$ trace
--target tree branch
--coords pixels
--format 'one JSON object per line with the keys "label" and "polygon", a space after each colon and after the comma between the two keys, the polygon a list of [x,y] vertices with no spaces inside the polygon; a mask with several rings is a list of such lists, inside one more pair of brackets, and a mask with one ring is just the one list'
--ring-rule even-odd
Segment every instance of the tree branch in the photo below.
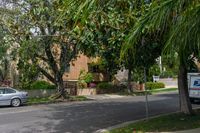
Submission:
{"label": "tree branch", "polygon": [[67,51],[66,44],[65,44],[61,42],[61,49],[60,62],[60,70],[61,74],[64,74],[64,70],[66,65],[70,63],[69,62],[68,63],[66,59],[67,53]]}
{"label": "tree branch", "polygon": [[[54,58],[51,51],[50,43],[52,42],[51,38],[47,37],[45,37],[44,40],[45,48],[44,46],[45,51],[48,61],[48,63],[52,69],[55,75],[56,73],[57,75],[58,69],[58,67]],[[41,32],[44,36],[45,35],[45,31],[43,27],[40,27]]]}
{"label": "tree branch", "polygon": [[36,54],[35,53],[35,57],[36,57],[46,62],[48,62],[48,59],[43,56]]}
{"label": "tree branch", "polygon": [[52,77],[49,73],[39,66],[37,65],[38,70],[49,80],[53,83],[55,84],[56,83],[55,78]]}

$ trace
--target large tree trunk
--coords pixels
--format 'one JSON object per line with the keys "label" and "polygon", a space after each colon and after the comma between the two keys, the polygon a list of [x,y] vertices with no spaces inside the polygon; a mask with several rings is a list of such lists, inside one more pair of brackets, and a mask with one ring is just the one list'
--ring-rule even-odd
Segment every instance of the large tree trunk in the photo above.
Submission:
{"label": "large tree trunk", "polygon": [[64,83],[63,80],[62,75],[58,74],[57,77],[56,83],[57,87],[57,91],[59,95],[58,94],[58,98],[60,98],[64,99],[69,98],[69,94],[68,93],[65,89],[64,87]]}
{"label": "large tree trunk", "polygon": [[178,82],[179,95],[180,103],[180,111],[186,114],[193,114],[192,108],[189,98],[188,88],[187,79],[187,69],[185,65],[183,64],[185,63],[181,63],[179,67]]}
{"label": "large tree trunk", "polygon": [[131,73],[131,69],[129,67],[128,72],[128,93],[131,93],[132,91],[131,78],[132,77]]}

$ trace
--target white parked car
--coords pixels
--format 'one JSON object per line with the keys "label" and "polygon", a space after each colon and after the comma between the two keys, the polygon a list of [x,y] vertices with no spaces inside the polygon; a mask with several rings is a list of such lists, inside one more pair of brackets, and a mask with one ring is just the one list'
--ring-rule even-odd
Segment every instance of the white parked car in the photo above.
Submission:
{"label": "white parked car", "polygon": [[7,87],[0,87],[0,105],[4,106],[8,105],[10,106],[17,107],[27,102],[28,94],[27,92],[19,91],[15,89]]}

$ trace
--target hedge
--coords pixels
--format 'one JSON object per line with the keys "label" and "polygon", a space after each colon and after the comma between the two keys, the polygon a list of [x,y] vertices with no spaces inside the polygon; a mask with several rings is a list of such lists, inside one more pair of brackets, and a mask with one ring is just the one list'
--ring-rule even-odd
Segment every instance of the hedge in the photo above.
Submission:
{"label": "hedge", "polygon": [[97,93],[99,94],[112,93],[114,92],[114,89],[112,84],[107,82],[101,82],[103,83],[99,83],[97,86]]}
{"label": "hedge", "polygon": [[146,84],[146,88],[152,90],[152,89],[165,88],[165,84],[161,82],[147,82]]}
{"label": "hedge", "polygon": [[101,83],[100,82],[97,86],[97,89],[111,89],[113,85],[109,83],[105,82]]}
{"label": "hedge", "polygon": [[50,82],[44,81],[36,81],[34,82],[30,85],[30,89],[56,89],[56,86],[49,83]]}

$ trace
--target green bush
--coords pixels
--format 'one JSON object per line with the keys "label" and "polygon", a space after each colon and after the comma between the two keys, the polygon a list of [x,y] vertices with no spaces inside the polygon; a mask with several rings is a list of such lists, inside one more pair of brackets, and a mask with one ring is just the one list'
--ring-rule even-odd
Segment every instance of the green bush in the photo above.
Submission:
{"label": "green bush", "polygon": [[30,89],[56,89],[56,86],[49,83],[50,82],[44,81],[36,81],[34,82],[30,85]]}
{"label": "green bush", "polygon": [[173,73],[173,71],[168,70],[170,71],[165,71],[159,76],[162,78],[172,78],[177,75]]}
{"label": "green bush", "polygon": [[148,76],[149,74],[152,78],[153,75],[160,75],[161,71],[160,73],[160,67],[156,64],[157,65],[153,65],[153,66],[149,68],[149,73]]}
{"label": "green bush", "polygon": [[151,90],[161,88],[165,88],[165,84],[161,82],[147,82],[146,84],[146,88]]}
{"label": "green bush", "polygon": [[79,76],[79,80],[83,80],[84,82],[89,83],[93,81],[93,77],[92,73],[86,72],[85,70],[81,70]]}
{"label": "green bush", "polygon": [[81,70],[79,76],[78,80],[78,84],[79,88],[86,88],[87,86],[87,84],[91,83],[93,81],[93,77],[92,73],[86,72],[85,70]]}
{"label": "green bush", "polygon": [[114,93],[116,89],[111,83],[105,82],[101,82],[103,83],[99,83],[97,86],[97,93],[99,94],[110,93]]}
{"label": "green bush", "polygon": [[112,84],[105,82],[104,83],[100,83],[97,85],[97,89],[110,89],[114,86]]}

